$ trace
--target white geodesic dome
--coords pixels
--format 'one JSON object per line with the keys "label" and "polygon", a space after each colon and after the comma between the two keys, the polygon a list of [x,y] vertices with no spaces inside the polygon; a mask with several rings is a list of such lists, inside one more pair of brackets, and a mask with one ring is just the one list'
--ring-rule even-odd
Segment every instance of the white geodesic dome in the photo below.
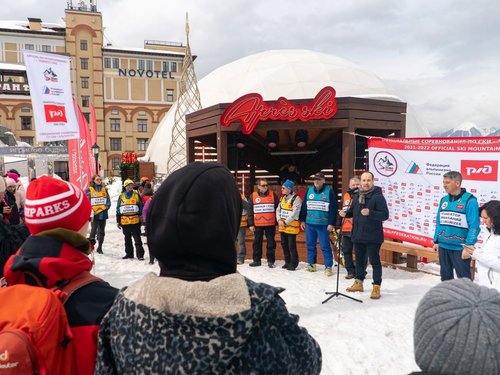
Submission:
{"label": "white geodesic dome", "polygon": [[[326,86],[331,86],[335,88],[337,97],[357,97],[396,101],[404,101],[379,78],[373,73],[349,61],[333,55],[307,50],[294,50],[272,50],[254,54],[240,59],[225,65],[215,70],[200,80],[198,84],[203,108],[219,103],[232,102],[243,95],[250,93],[259,93],[266,100],[275,100],[282,96],[288,99],[303,99],[314,98],[321,89]],[[176,103],[174,104],[159,125],[150,143],[146,153],[146,158],[155,162],[157,173],[166,173],[167,162]],[[411,137],[429,137],[428,131],[420,125],[410,109],[406,121],[406,136]]]}

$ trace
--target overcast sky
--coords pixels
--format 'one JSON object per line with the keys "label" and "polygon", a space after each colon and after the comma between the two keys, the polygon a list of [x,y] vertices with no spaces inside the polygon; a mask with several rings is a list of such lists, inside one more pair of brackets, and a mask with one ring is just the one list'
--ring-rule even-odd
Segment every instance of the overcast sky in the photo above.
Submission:
{"label": "overcast sky", "polygon": [[[500,2],[496,0],[412,0],[255,0],[251,1],[235,0],[97,0],[98,10],[102,13],[107,41],[115,46],[130,47],[142,47],[145,39],[185,42],[185,12],[189,11],[190,25],[190,42],[193,54],[197,54],[196,67],[199,79],[216,68],[244,56],[269,49],[297,48],[306,49],[337,55],[372,71],[381,78],[415,109],[422,124],[432,132],[458,126],[466,122],[474,122],[480,127],[500,127]],[[1,19],[24,20],[28,17],[39,17],[45,22],[62,22],[66,0],[2,0]]]}

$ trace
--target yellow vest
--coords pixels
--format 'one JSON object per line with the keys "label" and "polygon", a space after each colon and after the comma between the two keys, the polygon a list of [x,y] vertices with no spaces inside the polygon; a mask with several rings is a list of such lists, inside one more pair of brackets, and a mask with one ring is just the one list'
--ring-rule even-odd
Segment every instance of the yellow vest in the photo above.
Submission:
{"label": "yellow vest", "polygon": [[[295,193],[290,201],[286,202],[286,196],[282,196],[280,203],[280,219],[284,219],[284,220],[288,219],[291,215],[293,210],[293,204],[297,196]],[[290,224],[283,227],[279,227],[279,232],[283,232],[289,234],[293,234],[295,235],[299,233],[300,229],[298,220],[293,220]]]}
{"label": "yellow vest", "polygon": [[97,192],[94,187],[90,186],[89,188],[91,205],[94,213],[94,215],[96,215],[106,210],[107,193],[106,188],[102,187],[100,192]]}
{"label": "yellow vest", "polygon": [[140,223],[139,208],[139,202],[140,198],[138,194],[134,192],[129,200],[125,197],[125,193],[120,194],[120,199],[121,203],[119,208],[120,218],[120,225],[129,225],[136,224]]}

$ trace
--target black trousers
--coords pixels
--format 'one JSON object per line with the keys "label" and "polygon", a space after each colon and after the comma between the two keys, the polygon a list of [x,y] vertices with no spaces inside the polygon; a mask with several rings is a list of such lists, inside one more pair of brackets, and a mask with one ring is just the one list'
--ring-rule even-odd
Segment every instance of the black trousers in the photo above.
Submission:
{"label": "black trousers", "polygon": [[288,234],[281,231],[281,244],[283,251],[285,262],[285,264],[294,268],[297,268],[299,262],[296,244],[296,234]]}
{"label": "black trousers", "polygon": [[96,220],[94,219],[91,223],[91,229],[90,233],[89,238],[92,241],[97,240],[99,244],[98,245],[98,249],[101,250],[105,235],[106,220]]}
{"label": "black trousers", "polygon": [[356,279],[363,281],[366,275],[366,267],[367,265],[366,258],[368,258],[372,266],[373,272],[373,284],[377,285],[381,285],[382,279],[382,267],[380,259],[380,250],[381,244],[377,243],[361,243],[355,242],[354,246],[356,258]]}
{"label": "black trousers", "polygon": [[276,226],[263,226],[259,227],[255,227],[253,246],[253,261],[257,262],[261,262],[262,254],[263,235],[265,234],[267,242],[267,255],[266,253],[268,263],[275,263],[275,251],[276,245],[275,238]]}
{"label": "black trousers", "polygon": [[132,237],[134,240],[135,247],[136,253],[137,258],[144,258],[144,250],[141,237],[141,225],[139,222],[138,224],[124,225],[123,224],[122,229],[125,239],[125,252],[128,257],[133,257],[134,253],[132,243]]}
{"label": "black trousers", "polygon": [[350,235],[347,235],[343,234],[342,236],[342,240],[341,244],[342,252],[344,256],[345,267],[349,275],[355,275],[355,267],[353,259],[353,243],[351,239]]}

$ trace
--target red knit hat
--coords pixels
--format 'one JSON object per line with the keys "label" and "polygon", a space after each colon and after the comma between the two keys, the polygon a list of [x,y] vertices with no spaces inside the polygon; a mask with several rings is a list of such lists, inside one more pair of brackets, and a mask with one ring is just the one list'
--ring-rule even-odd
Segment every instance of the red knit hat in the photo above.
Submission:
{"label": "red knit hat", "polygon": [[26,193],[25,214],[25,222],[32,235],[44,231],[57,228],[63,228],[75,231],[79,231],[89,219],[91,214],[91,205],[85,193],[80,189],[74,185],[65,181],[46,176],[43,176],[29,183]]}

